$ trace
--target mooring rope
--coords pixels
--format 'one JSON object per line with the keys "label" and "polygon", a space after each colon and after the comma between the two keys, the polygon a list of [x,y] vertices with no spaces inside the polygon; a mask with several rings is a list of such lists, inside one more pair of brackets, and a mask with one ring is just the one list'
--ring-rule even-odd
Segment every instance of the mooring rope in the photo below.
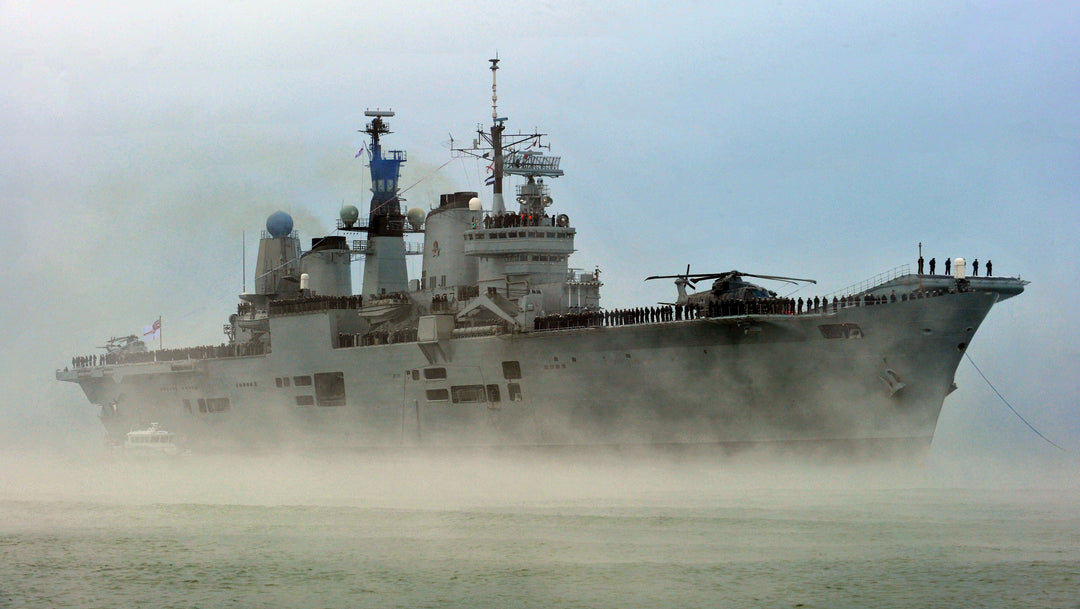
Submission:
{"label": "mooring rope", "polygon": [[1069,452],[1069,451],[1052,441],[1037,429],[1018,412],[994,386],[973,360],[967,351],[963,354],[982,378],[993,391],[1017,418],[1023,422],[1029,429],[1049,444],[1064,452]]}

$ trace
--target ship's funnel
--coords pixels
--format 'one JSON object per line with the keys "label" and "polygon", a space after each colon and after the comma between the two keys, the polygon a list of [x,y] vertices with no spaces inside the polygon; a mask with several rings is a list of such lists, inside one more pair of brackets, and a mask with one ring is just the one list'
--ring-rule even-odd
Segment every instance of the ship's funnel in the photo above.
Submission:
{"label": "ship's funnel", "polygon": [[311,249],[301,256],[301,290],[310,290],[319,296],[348,296],[352,294],[351,269],[351,255],[345,236],[328,236],[313,239]]}

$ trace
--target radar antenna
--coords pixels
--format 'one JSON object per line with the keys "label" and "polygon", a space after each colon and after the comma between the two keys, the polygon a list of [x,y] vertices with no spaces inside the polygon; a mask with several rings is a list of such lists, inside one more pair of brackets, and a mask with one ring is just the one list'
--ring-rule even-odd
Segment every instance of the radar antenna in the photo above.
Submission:
{"label": "radar antenna", "polygon": [[510,134],[505,132],[506,116],[500,117],[497,108],[497,83],[496,74],[500,60],[496,57],[489,60],[492,74],[492,125],[486,129],[480,125],[476,126],[478,137],[473,139],[469,147],[459,147],[451,134],[451,150],[455,157],[472,157],[490,162],[487,169],[492,173],[486,182],[493,187],[493,213],[500,214],[506,211],[503,192],[503,180],[506,175],[518,175],[526,178],[528,183],[518,188],[517,199],[523,210],[541,210],[552,203],[545,186],[537,179],[546,177],[555,178],[565,174],[560,168],[561,157],[546,155],[544,149],[550,150],[550,144],[541,143],[546,134],[537,132],[527,133],[521,132]]}

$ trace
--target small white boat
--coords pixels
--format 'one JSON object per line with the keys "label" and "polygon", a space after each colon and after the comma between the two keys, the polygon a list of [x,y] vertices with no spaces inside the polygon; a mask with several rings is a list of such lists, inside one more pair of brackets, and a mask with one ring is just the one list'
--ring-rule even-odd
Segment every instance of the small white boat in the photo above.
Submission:
{"label": "small white boat", "polygon": [[161,429],[158,423],[151,423],[148,428],[140,430],[134,430],[127,433],[124,444],[124,453],[137,455],[141,454],[154,455],[176,456],[188,452],[181,447],[181,437],[171,432]]}

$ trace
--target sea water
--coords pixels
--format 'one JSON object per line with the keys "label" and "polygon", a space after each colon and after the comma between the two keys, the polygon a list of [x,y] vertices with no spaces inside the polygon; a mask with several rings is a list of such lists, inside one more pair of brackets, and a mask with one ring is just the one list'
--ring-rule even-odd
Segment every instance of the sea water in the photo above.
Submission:
{"label": "sea water", "polygon": [[72,458],[5,453],[0,482],[0,607],[957,607],[1080,607],[1080,491],[1018,477],[996,486],[932,464],[808,465],[788,459],[626,456],[450,455],[381,457],[370,455],[225,455],[133,461],[98,455]]}

